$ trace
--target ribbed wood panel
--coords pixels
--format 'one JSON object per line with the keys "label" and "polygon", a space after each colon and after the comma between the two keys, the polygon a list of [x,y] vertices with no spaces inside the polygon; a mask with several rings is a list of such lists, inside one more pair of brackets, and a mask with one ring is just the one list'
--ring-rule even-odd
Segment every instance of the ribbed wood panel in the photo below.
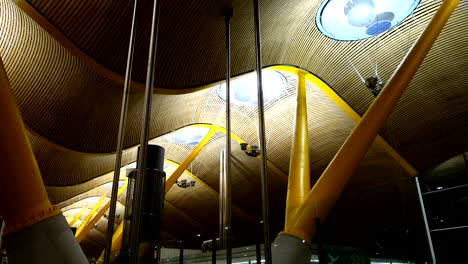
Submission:
{"label": "ribbed wood panel", "polygon": [[[53,203],[62,202],[87,191],[111,177],[105,174],[113,169],[116,140],[123,84],[92,66],[99,63],[113,73],[124,74],[132,5],[129,1],[27,1],[56,29],[43,28],[10,1],[0,0],[0,52],[45,182]],[[364,114],[374,98],[354,71],[353,66],[365,77],[374,76],[373,65],[377,65],[380,78],[387,81],[412,44],[428,23],[441,1],[423,0],[414,15],[392,30],[378,37],[356,42],[338,42],[321,35],[315,26],[315,14],[320,1],[261,1],[262,56],[264,65],[289,64],[304,68],[322,78],[359,114]],[[462,1],[437,41],[382,131],[383,137],[420,172],[468,148],[468,70],[468,31],[468,10],[466,1]],[[224,23],[222,12],[228,1],[162,1],[155,81],[157,86],[174,89],[197,87],[224,79]],[[167,149],[166,158],[181,163],[192,148],[169,142],[159,136],[192,123],[210,123],[225,127],[224,102],[212,88],[194,93],[181,95],[156,95],[152,105],[150,137]],[[363,216],[352,220],[372,218],[375,206],[371,199],[379,194],[373,188],[392,197],[410,189],[405,184],[406,173],[378,146],[373,146],[348,187],[338,208],[355,208]],[[308,83],[307,87],[312,180],[316,180],[353,127],[355,123],[320,90]],[[269,159],[284,172],[288,172],[295,104],[296,77],[285,73],[289,85],[286,93],[266,106],[266,128]],[[232,1],[234,12],[232,28],[232,68],[234,76],[252,71],[255,65],[252,5],[250,1]],[[232,194],[235,202],[254,217],[258,217],[258,165],[240,152],[234,170],[235,190],[243,190]],[[216,209],[215,195],[197,187],[196,191],[184,198],[183,190],[174,189],[170,195],[181,210],[168,205],[168,215],[175,218],[193,218],[214,224],[213,213]],[[224,143],[224,135],[217,133],[192,164],[191,171],[216,190],[219,173],[219,151]],[[140,131],[143,100],[141,89],[131,92],[125,148],[124,165],[135,160]],[[133,79],[142,83],[146,73],[146,58],[149,30],[149,2],[145,1],[139,8],[137,42]],[[256,107],[232,105],[232,130],[251,144],[258,145]],[[281,227],[285,182],[272,172],[273,215],[278,216],[273,223],[274,229]],[[379,217],[395,220],[397,207],[391,207],[388,211],[378,210]],[[178,224],[166,221],[164,226],[177,236],[184,236]],[[365,205],[355,205],[359,197],[369,200]],[[197,212],[195,208],[204,206],[201,201],[206,201],[208,209]],[[186,220],[188,228],[204,229]],[[332,213],[332,219],[343,217],[338,211]]]}
{"label": "ribbed wood panel", "polygon": [[[37,133],[62,146],[85,152],[110,152],[114,149],[119,109],[121,84],[114,83],[93,75],[89,68],[64,50],[31,21],[9,3],[4,3],[5,20],[2,35],[7,36],[2,45],[2,54],[26,123]],[[288,1],[280,3],[261,2],[264,65],[282,63],[298,65],[312,71],[329,83],[358,113],[363,114],[373,99],[352,68],[352,63],[364,77],[373,75],[372,64],[377,62],[380,78],[387,80],[439,5],[440,1],[423,1],[413,16],[391,31],[379,37],[357,42],[339,42],[326,38],[317,31],[314,22],[318,1],[306,5],[300,1]],[[386,127],[382,133],[418,170],[424,171],[432,165],[466,148],[466,120],[462,117],[467,104],[465,67],[468,61],[466,47],[467,35],[460,32],[461,25],[466,24],[467,8],[462,4],[456,11],[392,116],[393,128]],[[158,61],[157,84],[166,87],[191,87],[223,79],[223,21],[218,12],[225,3],[208,2],[187,5],[163,4],[161,11],[161,32]],[[73,43],[96,61],[117,72],[123,72],[127,35],[131,7],[126,1],[91,3],[79,1],[64,2],[30,1],[32,5]],[[234,74],[252,70],[254,62],[251,4],[242,1],[232,3],[235,10],[232,33],[233,45],[232,60]],[[213,116],[206,112],[212,105],[203,106],[193,95],[171,101],[167,96],[155,100],[154,104],[163,116],[168,112],[175,116],[154,123],[153,137],[191,122],[178,117],[194,117],[193,111],[181,112],[189,107],[173,111],[172,104],[189,104],[208,108],[199,114]],[[136,93],[131,99],[130,120],[126,143],[130,146],[138,142],[142,94]],[[434,97],[438,97],[434,118],[425,122],[427,102],[434,101]],[[420,153],[439,149],[445,145],[448,151],[420,159]],[[145,72],[145,59],[137,54],[136,74]],[[438,80],[448,80],[449,93],[441,93],[437,86]],[[428,131],[430,126],[432,140],[417,136],[420,130]],[[147,35],[148,23],[140,23],[140,37]],[[148,20],[143,9],[150,9],[142,5],[139,20]],[[69,99],[77,97],[83,98],[79,106]],[[445,127],[452,127],[454,132],[447,137]],[[245,135],[254,144],[256,135]],[[114,34],[113,28],[122,29],[119,34]],[[45,63],[60,66],[49,69]],[[49,87],[49,91],[44,93],[43,87]],[[291,12],[277,12],[286,9]],[[146,49],[138,47],[137,52]],[[27,59],[20,54],[28,54]],[[409,144],[414,147],[404,149]],[[178,17],[186,18],[183,22]]]}

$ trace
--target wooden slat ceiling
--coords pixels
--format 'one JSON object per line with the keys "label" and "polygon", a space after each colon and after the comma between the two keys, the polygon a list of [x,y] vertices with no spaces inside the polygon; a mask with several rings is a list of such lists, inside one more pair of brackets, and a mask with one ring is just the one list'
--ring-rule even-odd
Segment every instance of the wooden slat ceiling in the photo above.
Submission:
{"label": "wooden slat ceiling", "polygon": [[[132,7],[129,1],[102,1],[0,0],[0,52],[51,200],[55,203],[63,202],[108,181],[113,166]],[[231,5],[234,10],[232,29],[232,75],[240,75],[252,71],[255,65],[252,3],[246,0],[224,1],[161,1],[161,11],[155,82],[156,88],[167,88],[172,95],[155,95],[152,107],[150,137],[166,148],[166,158],[181,163],[192,148],[169,142],[160,136],[184,126],[196,123],[207,123],[224,127],[224,101],[218,97],[214,88],[185,94],[187,90],[205,85],[216,87],[215,83],[224,79],[224,29],[223,10]],[[315,25],[315,13],[320,1],[282,0],[260,1],[263,65],[289,64],[306,69],[321,78],[361,116],[373,100],[373,96],[360,80],[352,65],[365,77],[373,76],[372,64],[377,63],[380,77],[386,82],[442,1],[423,0],[413,15],[398,27],[378,37],[356,42],[338,42],[320,34]],[[456,154],[468,149],[468,47],[468,7],[462,0],[380,134],[418,171],[423,172]],[[379,195],[386,192],[391,198],[407,191],[410,198],[403,204],[414,207],[414,189],[407,186],[408,174],[379,146],[374,144],[330,219],[337,222],[354,208],[363,214],[347,224],[370,223],[372,217],[394,219],[403,212]],[[316,180],[354,126],[354,121],[320,90],[310,83],[307,88],[310,138],[311,178]],[[137,44],[125,142],[124,165],[135,160],[140,131],[149,29],[149,1],[140,1],[137,25]],[[265,113],[269,160],[287,174],[295,103],[296,76],[283,72],[288,81],[288,90],[281,98],[267,105]],[[240,152],[235,174],[234,197],[238,207],[255,218],[254,203],[248,204],[241,192],[258,192],[257,167]],[[224,142],[222,134],[217,133],[194,161],[195,174],[215,190],[217,186],[219,151]],[[236,134],[251,144],[257,145],[257,113],[255,108],[232,105],[232,126]],[[211,223],[217,214],[209,210],[196,214],[185,196],[171,191],[168,195],[184,210],[168,209],[170,217],[193,217],[195,221]],[[274,185],[279,188],[271,193],[278,217],[284,209],[285,184],[278,175]],[[215,195],[197,187],[192,200],[205,200],[214,208]],[[181,239],[185,233],[171,223],[166,226],[169,235]],[[374,201],[387,202],[389,210],[376,210]],[[283,220],[279,216],[273,223],[276,232]],[[357,206],[359,197],[369,201]],[[240,217],[240,222],[248,221],[248,217]]]}

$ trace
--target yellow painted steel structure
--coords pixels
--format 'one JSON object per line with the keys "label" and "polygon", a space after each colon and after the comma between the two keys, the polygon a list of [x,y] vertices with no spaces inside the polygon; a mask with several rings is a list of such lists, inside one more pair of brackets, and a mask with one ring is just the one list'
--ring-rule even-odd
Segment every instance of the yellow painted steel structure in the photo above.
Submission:
{"label": "yellow painted steel structure", "polygon": [[[201,179],[199,178],[191,172],[186,169],[181,174],[185,173],[195,180],[197,182],[201,184],[206,188],[212,192],[218,194],[218,192],[206,183]],[[178,167],[181,165],[171,160],[167,160],[167,158],[164,162],[172,165]]]}
{"label": "yellow painted steel structure", "polygon": [[78,228],[75,234],[75,237],[77,237],[82,233],[84,228],[86,227],[89,222],[91,218],[95,213],[103,202],[106,197],[105,196],[101,196],[97,203],[95,204],[89,213]]}
{"label": "yellow painted steel structure", "polygon": [[[282,65],[278,65],[267,68],[269,70],[274,70],[298,74],[300,73],[305,74],[305,79],[315,85],[319,89],[323,92],[355,122],[357,123],[361,121],[362,117],[346,102],[327,84],[321,79],[305,70],[291,66]],[[381,147],[406,171],[412,176],[416,176],[418,173],[414,167],[405,160],[388,142],[379,135],[376,136],[375,142]]]}
{"label": "yellow painted steel structure", "polygon": [[166,180],[165,189],[165,193],[167,193],[172,187],[176,182],[182,173],[183,173],[198,154],[209,141],[213,136],[216,132],[215,130],[211,129],[208,132],[200,142],[195,147],[189,154],[183,162],[177,168]]}
{"label": "yellow painted steel structure", "polygon": [[298,80],[297,103],[295,121],[294,138],[291,153],[291,158],[289,170],[288,188],[287,193],[285,224],[285,232],[288,232],[288,227],[292,225],[297,211],[303,204],[310,189],[309,149],[308,130],[307,109],[305,72],[298,72]]}
{"label": "yellow painted steel structure", "polygon": [[[110,202],[110,198],[104,205],[90,221],[82,224],[83,228],[82,229],[78,229],[75,236],[78,242],[80,242],[89,232],[94,226],[101,218],[108,209],[109,209],[111,201]],[[127,179],[123,186],[119,188],[117,195],[117,197],[120,197],[123,193],[127,187],[128,183]],[[95,214],[93,212],[89,214],[91,215]]]}
{"label": "yellow painted steel structure", "polygon": [[0,131],[0,153],[5,153],[0,166],[1,173],[0,178],[1,185],[0,192],[0,215],[3,215],[6,223],[5,233],[12,233],[55,215],[60,214],[60,210],[51,205],[37,164],[26,134],[24,125],[11,90],[11,87],[2,60],[0,59],[0,119],[3,127]]}
{"label": "yellow painted steel structure", "polygon": [[[209,185],[206,183],[201,179],[189,171],[185,169],[183,173],[185,173],[195,180],[197,182],[201,184],[206,188],[213,193],[217,195],[219,195],[219,192],[218,192]],[[256,219],[251,216],[239,207],[234,204],[233,203],[232,207],[239,211],[243,216],[244,217],[249,219],[253,222],[256,222]],[[180,164],[170,160],[166,160],[164,161],[175,166],[180,166]]]}
{"label": "yellow painted steel structure", "polygon": [[[113,253],[117,251],[120,251],[121,247],[122,236],[123,230],[124,221],[122,221],[117,228],[114,233],[112,237],[111,252]],[[105,250],[103,250],[96,263],[103,263],[104,261],[104,256]]]}
{"label": "yellow painted steel structure", "polygon": [[353,130],[348,138],[307,196],[306,200],[297,213],[293,223],[289,223],[286,233],[302,239],[310,243],[316,232],[315,219],[319,218],[323,221],[335,204],[350,178],[369,148],[383,125],[424,59],[460,0],[445,0],[437,11],[429,24],[418,39],[380,94],[374,101],[360,121]]}
{"label": "yellow painted steel structure", "polygon": [[112,239],[112,244],[111,251],[113,252],[117,250],[120,250],[121,246],[121,242],[123,230],[123,227],[124,221],[122,221],[117,228],[114,233]]}
{"label": "yellow painted steel structure", "polygon": [[85,207],[83,207],[74,217],[69,223],[70,226],[74,226],[73,225],[84,212],[87,208]]}
{"label": "yellow painted steel structure", "polygon": [[[179,166],[166,180],[166,184],[165,188],[166,194],[190,164],[212,137],[218,132],[226,134],[226,129],[222,127],[209,124],[194,124],[189,127],[202,127],[210,129],[204,137],[191,152],[186,158]],[[267,166],[271,169],[276,173],[282,177],[282,179],[287,180],[288,176],[271,162],[267,160]],[[246,143],[243,139],[237,135],[231,132],[231,138],[236,141],[240,143]]]}
{"label": "yellow painted steel structure", "polygon": [[[217,132],[225,134],[227,133],[225,128],[216,125],[206,124],[194,124],[190,126],[199,127],[206,127]],[[271,162],[267,160],[267,166],[277,174],[284,180],[287,181],[289,176],[284,173],[284,172]],[[245,143],[245,140],[244,140],[233,132],[231,132],[231,139],[239,143]],[[256,157],[260,160],[261,156],[262,155],[260,155]]]}

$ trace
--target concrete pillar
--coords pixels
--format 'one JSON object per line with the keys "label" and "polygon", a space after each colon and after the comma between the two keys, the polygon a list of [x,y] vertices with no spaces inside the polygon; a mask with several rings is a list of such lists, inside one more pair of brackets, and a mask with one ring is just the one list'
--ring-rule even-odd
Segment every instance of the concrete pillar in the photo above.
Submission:
{"label": "concrete pillar", "polygon": [[8,235],[4,238],[4,242],[9,261],[9,263],[16,264],[21,264],[26,263],[33,264],[87,264],[89,263],[74,236],[64,216],[59,214],[29,226],[14,233]]}
{"label": "concrete pillar", "polygon": [[308,244],[300,238],[291,235],[283,234],[279,234],[275,240],[272,247],[272,254],[273,264],[309,264],[311,259],[312,251]]}

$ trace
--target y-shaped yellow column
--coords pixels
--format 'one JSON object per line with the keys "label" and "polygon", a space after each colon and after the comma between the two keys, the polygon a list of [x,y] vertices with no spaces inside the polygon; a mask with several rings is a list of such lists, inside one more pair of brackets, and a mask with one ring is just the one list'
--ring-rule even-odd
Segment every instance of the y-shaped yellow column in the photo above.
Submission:
{"label": "y-shaped yellow column", "polygon": [[71,263],[75,264],[87,263],[86,258],[77,243],[66,220],[58,209],[52,206],[45,189],[37,164],[30,146],[20,114],[17,108],[3,64],[0,59],[0,119],[2,123],[2,129],[0,129],[0,151],[3,155],[0,161],[0,202],[0,215],[3,215],[6,223],[6,234],[5,243],[10,263]]}
{"label": "y-shaped yellow column", "polygon": [[335,204],[349,180],[368,150],[383,125],[411,80],[460,0],[445,0],[436,13],[429,24],[398,68],[378,97],[374,101],[361,120],[353,130],[348,138],[307,196],[303,204],[292,217],[287,217],[285,231],[276,239],[277,247],[274,247],[274,256],[273,263],[289,264],[296,263],[310,263],[310,250],[303,245],[310,243],[316,232],[316,226],[315,222],[317,218],[323,221]]}

